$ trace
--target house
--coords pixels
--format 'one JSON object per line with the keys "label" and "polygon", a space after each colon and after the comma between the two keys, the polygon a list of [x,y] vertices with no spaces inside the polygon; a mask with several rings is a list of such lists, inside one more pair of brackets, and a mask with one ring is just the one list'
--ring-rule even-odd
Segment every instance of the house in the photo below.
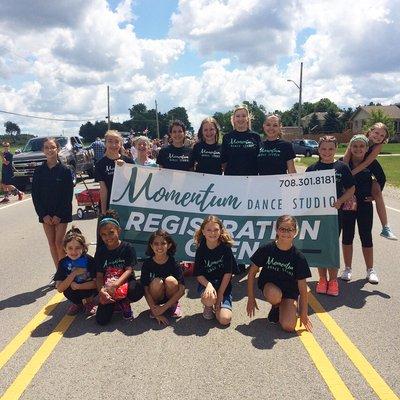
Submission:
{"label": "house", "polygon": [[371,116],[372,111],[376,111],[381,110],[382,112],[393,120],[394,124],[395,133],[400,135],[400,107],[396,105],[381,106],[377,106],[362,106],[358,107],[351,117],[349,121],[349,126],[353,133],[354,134],[358,133],[362,133],[363,128],[367,121]]}

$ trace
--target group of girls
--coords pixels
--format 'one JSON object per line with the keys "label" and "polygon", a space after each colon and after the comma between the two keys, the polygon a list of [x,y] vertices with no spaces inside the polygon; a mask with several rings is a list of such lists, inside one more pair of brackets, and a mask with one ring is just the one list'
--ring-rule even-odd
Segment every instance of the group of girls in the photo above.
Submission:
{"label": "group of girls", "polygon": [[[66,256],[59,261],[55,277],[56,287],[71,303],[67,311],[68,315],[75,315],[82,311],[94,316],[98,324],[105,325],[110,322],[114,312],[121,312],[124,319],[134,319],[130,303],[139,301],[144,295],[149,308],[149,317],[155,319],[160,324],[169,325],[169,318],[180,318],[182,314],[180,300],[185,293],[185,284],[182,269],[175,259],[176,243],[168,233],[162,230],[158,230],[150,235],[146,253],[148,257],[142,263],[140,280],[135,279],[134,269],[137,265],[136,253],[133,247],[120,239],[121,230],[117,214],[111,209],[100,219],[99,232],[102,242],[96,251],[94,258],[87,254],[86,240],[79,229],[74,227],[67,232],[63,241],[63,246]],[[299,301],[299,311],[300,321],[308,331],[313,328],[307,313],[308,306],[306,278],[311,276],[310,270],[303,254],[294,246],[293,241],[298,231],[296,219],[290,216],[281,216],[276,223],[276,240],[259,248],[252,257],[248,281],[248,292],[247,313],[251,318],[258,307],[255,299],[254,286],[255,275],[261,267],[258,285],[262,295],[272,306],[268,318],[271,322],[280,324],[283,330],[290,332],[295,330],[297,318],[297,301]],[[215,318],[223,326],[230,325],[232,318],[232,275],[236,262],[232,251],[233,239],[218,217],[210,215],[204,219],[194,236],[197,247],[195,258],[194,275],[197,279],[198,285],[197,289],[203,308],[203,316],[207,321]],[[99,296],[96,306],[95,295]]]}
{"label": "group of girls", "polygon": [[[251,130],[251,118],[246,106],[236,107],[232,115],[233,131],[225,135],[219,145],[219,127],[214,118],[207,118],[202,121],[198,135],[199,140],[192,149],[185,145],[185,125],[179,121],[172,121],[169,131],[170,144],[161,148],[156,161],[159,167],[212,174],[239,175],[270,175],[296,172],[294,162],[295,154],[290,143],[280,139],[281,125],[279,116],[273,115],[267,116],[263,125],[265,140],[261,141],[259,135]],[[341,279],[349,281],[352,275],[352,247],[355,221],[358,223],[369,282],[378,283],[377,273],[373,266],[372,235],[372,198],[376,201],[379,214],[384,225],[382,235],[387,237],[387,231],[395,238],[388,227],[382,194],[385,178],[376,157],[388,134],[384,124],[375,124],[367,136],[357,135],[352,139],[343,161],[334,161],[337,144],[332,137],[322,137],[319,146],[320,160],[307,170],[335,169],[337,197],[334,207],[338,209],[339,229],[343,227],[342,241],[345,266]],[[58,159],[59,144],[53,139],[49,138],[44,141],[43,150],[47,160],[34,171],[32,195],[36,211],[45,231],[54,263],[57,269],[60,260],[65,257],[66,246],[63,242],[68,222],[72,221],[72,204],[73,186],[71,173]],[[128,299],[141,298],[140,286],[133,277],[133,264],[123,269],[114,266],[120,261],[119,222],[112,216],[98,223],[98,241],[103,240],[106,248],[108,241],[114,249],[98,249],[103,268],[102,277],[96,280],[96,288],[99,292],[100,302],[96,317],[100,323],[108,322],[117,304],[127,318],[131,315],[129,301],[117,301],[113,296],[116,285],[124,282]],[[146,137],[139,138],[136,143],[136,161],[121,155],[122,139],[118,131],[108,131],[105,136],[105,155],[96,163],[96,178],[100,185],[101,214],[105,216],[109,206],[111,189],[116,161],[146,165],[154,165],[149,157],[150,143]],[[173,283],[161,279],[143,291],[153,314],[160,323],[165,323],[164,313],[168,308],[172,315],[180,316],[180,305],[176,299],[182,291],[183,281],[177,274]],[[206,281],[199,278],[201,299],[205,307],[205,315],[212,316],[211,308],[221,323],[230,319],[230,282],[227,275],[222,274],[220,287],[214,288],[213,277]],[[318,269],[320,278],[316,288],[317,292],[336,296],[340,293],[337,281],[337,266]],[[151,263],[162,263],[162,256],[150,245],[148,251],[153,257]],[[197,239],[200,254],[208,253],[199,235]],[[122,255],[133,263],[137,258],[125,249]],[[169,252],[168,257],[172,257],[174,246],[164,237]],[[102,251],[114,250],[113,259],[106,259]],[[253,315],[256,304],[251,303],[248,310],[249,315]],[[278,291],[268,299],[274,298],[273,305],[278,303]],[[157,303],[161,298],[168,301],[161,307]],[[236,269],[236,263],[231,259],[231,268]],[[282,317],[286,324],[291,318],[287,317]],[[146,264],[145,270],[153,267]],[[372,175],[376,177],[376,182],[372,180]],[[229,239],[224,245],[229,247]],[[85,290],[93,290],[85,286]]]}

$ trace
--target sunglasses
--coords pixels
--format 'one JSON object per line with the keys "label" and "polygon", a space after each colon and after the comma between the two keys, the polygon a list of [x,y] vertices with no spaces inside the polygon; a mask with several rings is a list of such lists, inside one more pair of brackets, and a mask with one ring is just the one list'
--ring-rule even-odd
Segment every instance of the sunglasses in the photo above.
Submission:
{"label": "sunglasses", "polygon": [[278,230],[280,232],[287,233],[291,233],[296,231],[296,229],[294,228],[289,228],[279,227]]}

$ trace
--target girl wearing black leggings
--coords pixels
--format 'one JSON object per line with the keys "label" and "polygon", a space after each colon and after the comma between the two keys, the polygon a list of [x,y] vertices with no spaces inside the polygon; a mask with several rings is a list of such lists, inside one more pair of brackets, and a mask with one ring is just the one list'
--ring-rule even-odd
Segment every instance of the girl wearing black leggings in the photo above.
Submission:
{"label": "girl wearing black leggings", "polygon": [[[386,181],[385,175],[378,162],[374,161],[365,169],[354,176],[356,183],[355,185],[356,189],[355,194],[357,201],[357,205],[356,210],[351,210],[343,211],[343,225],[342,244],[345,267],[340,278],[346,281],[351,281],[352,271],[353,242],[355,231],[355,224],[357,220],[359,234],[362,246],[362,250],[367,270],[367,274],[366,279],[371,283],[376,284],[380,282],[373,266],[373,246],[372,239],[373,211],[371,191],[373,182],[372,175],[376,179],[382,190]],[[349,165],[352,170],[363,161],[368,149],[368,139],[363,135],[354,135],[350,142],[351,159]]]}

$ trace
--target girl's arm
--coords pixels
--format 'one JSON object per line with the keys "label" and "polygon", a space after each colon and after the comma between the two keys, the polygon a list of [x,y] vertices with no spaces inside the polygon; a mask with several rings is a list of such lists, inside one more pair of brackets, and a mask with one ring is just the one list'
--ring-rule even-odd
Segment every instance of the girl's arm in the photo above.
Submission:
{"label": "girl's arm", "polygon": [[79,270],[75,269],[62,281],[56,281],[56,288],[59,293],[61,293],[65,291],[68,287],[70,287],[75,278],[78,274]]}
{"label": "girl's arm", "polygon": [[255,315],[255,309],[259,309],[255,299],[254,289],[254,285],[255,277],[259,270],[259,267],[254,264],[253,263],[250,267],[247,279],[247,294],[248,298],[247,305],[247,314],[250,318],[251,317]]}
{"label": "girl's arm", "polygon": [[132,274],[133,267],[126,267],[126,268],[123,274],[115,281],[111,284],[111,287],[114,287],[115,289],[119,287],[127,281]]}
{"label": "girl's arm", "polygon": [[289,174],[296,173],[297,173],[295,166],[294,161],[293,159],[287,161],[287,170]]}
{"label": "girl's arm", "polygon": [[104,214],[106,213],[107,209],[107,200],[108,190],[106,185],[104,181],[100,181],[100,195],[101,209],[101,213]]}
{"label": "girl's arm", "polygon": [[205,289],[204,293],[206,296],[210,296],[214,294],[216,295],[216,291],[211,282],[210,282],[202,275],[198,276],[197,275],[197,280],[201,285],[205,287]]}
{"label": "girl's arm", "polygon": [[362,171],[370,165],[377,157],[381,151],[383,144],[377,144],[372,147],[372,151],[371,152],[364,161],[363,161],[356,167],[352,170],[352,174],[353,176]]}
{"label": "girl's arm", "polygon": [[92,281],[89,281],[81,283],[72,282],[71,285],[71,289],[76,290],[84,290],[97,289],[97,284],[95,280],[90,280]]}
{"label": "girl's arm", "polygon": [[334,208],[339,209],[342,205],[344,203],[348,200],[354,195],[355,191],[355,187],[353,184],[353,186],[347,189],[341,197],[339,197],[333,205]]}
{"label": "girl's arm", "polygon": [[222,280],[219,288],[217,292],[217,296],[216,307],[217,309],[220,308],[220,303],[221,303],[223,299],[224,293],[227,287],[231,280],[232,274],[233,273],[225,273]]}
{"label": "girl's arm", "polygon": [[306,279],[300,279],[302,280],[298,280],[298,286],[300,294],[299,303],[299,309],[300,321],[307,331],[311,332],[313,327],[311,322],[308,316],[308,288],[307,284]]}
{"label": "girl's arm", "polygon": [[346,149],[345,153],[343,157],[343,162],[347,164],[348,165],[350,161],[351,157],[350,144],[349,144]]}

